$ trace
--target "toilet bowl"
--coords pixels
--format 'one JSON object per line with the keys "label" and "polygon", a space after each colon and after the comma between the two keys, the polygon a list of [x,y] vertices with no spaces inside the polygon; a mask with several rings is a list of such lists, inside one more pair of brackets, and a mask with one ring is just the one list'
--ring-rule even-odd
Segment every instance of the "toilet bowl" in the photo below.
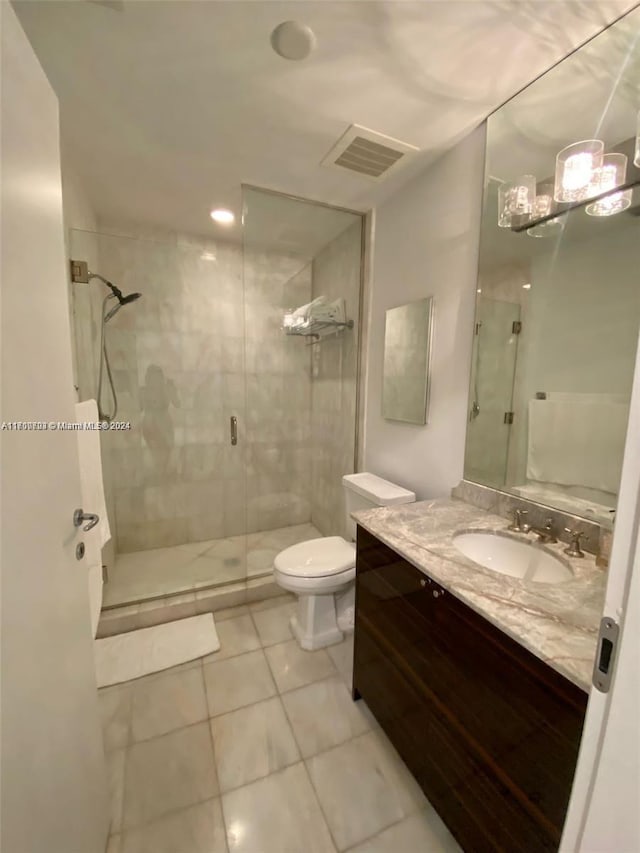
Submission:
{"label": "toilet bowl", "polygon": [[330,536],[304,541],[279,552],[274,561],[274,580],[282,588],[299,596],[297,610],[290,620],[293,633],[302,649],[312,650],[338,643],[343,639],[345,631],[353,630],[355,599],[356,550],[355,545],[356,525],[350,515],[355,510],[415,502],[415,494],[373,474],[362,473],[343,476],[346,510],[345,526],[352,542],[340,536]]}

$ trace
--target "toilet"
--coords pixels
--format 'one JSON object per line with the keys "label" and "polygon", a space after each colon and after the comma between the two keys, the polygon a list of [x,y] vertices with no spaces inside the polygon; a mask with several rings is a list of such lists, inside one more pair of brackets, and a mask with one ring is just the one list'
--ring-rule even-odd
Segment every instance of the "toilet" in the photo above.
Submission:
{"label": "toilet", "polygon": [[343,476],[342,481],[345,494],[345,526],[350,542],[340,536],[330,536],[304,541],[281,551],[274,559],[274,580],[282,588],[298,595],[297,613],[291,618],[291,628],[301,648],[312,650],[338,643],[344,638],[344,632],[353,630],[355,605],[356,523],[351,517],[353,511],[415,502],[416,497],[414,493],[367,472]]}

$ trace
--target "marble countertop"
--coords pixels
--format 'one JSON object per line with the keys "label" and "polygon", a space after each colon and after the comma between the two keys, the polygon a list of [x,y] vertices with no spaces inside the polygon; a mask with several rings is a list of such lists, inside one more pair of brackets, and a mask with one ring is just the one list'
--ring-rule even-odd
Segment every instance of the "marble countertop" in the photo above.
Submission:
{"label": "marble countertop", "polygon": [[540,546],[561,559],[573,572],[572,580],[557,584],[532,583],[488,570],[464,556],[453,544],[453,534],[464,531],[493,531],[526,541],[532,541],[532,535],[507,534],[508,521],[456,499],[441,499],[355,512],[352,517],[359,524],[490,622],[582,689],[589,693],[605,591],[606,573],[596,567],[594,557],[587,553],[584,558],[570,558],[564,554],[565,543]]}

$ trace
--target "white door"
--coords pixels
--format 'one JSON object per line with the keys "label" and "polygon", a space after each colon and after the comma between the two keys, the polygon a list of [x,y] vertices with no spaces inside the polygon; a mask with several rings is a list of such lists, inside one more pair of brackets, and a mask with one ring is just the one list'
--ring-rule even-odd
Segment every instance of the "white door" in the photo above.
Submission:
{"label": "white door", "polygon": [[640,847],[640,471],[640,347],[637,356],[613,547],[608,575],[603,617],[609,617],[620,626],[620,631],[610,691],[605,694],[593,687],[590,695],[577,768],[560,850],[565,853],[639,853]]}
{"label": "white door", "polygon": [[[72,523],[73,510],[81,505],[76,433],[69,431],[30,431],[3,429],[0,433],[2,457],[1,548],[2,566],[1,731],[1,848],[4,853],[104,853],[108,828],[107,786],[96,689],[85,560],[76,560],[75,550],[82,537]],[[57,100],[9,3],[2,1],[2,141],[1,422],[75,421],[62,211]]]}

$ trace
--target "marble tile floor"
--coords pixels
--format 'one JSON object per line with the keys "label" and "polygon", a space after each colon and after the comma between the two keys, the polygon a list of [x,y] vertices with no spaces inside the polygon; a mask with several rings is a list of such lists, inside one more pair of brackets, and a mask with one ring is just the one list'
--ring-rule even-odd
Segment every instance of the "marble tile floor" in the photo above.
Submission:
{"label": "marble tile floor", "polygon": [[231,583],[257,577],[271,572],[274,558],[279,551],[296,543],[322,535],[314,525],[308,523],[222,539],[212,540],[156,549],[118,554],[114,567],[109,570],[108,582],[105,584],[103,606],[108,607],[135,603],[157,597],[193,591],[219,584]]}
{"label": "marble tile floor", "polygon": [[111,795],[111,833],[107,853],[380,853],[456,853],[459,848],[362,701],[353,703],[350,693],[353,639],[317,652],[302,652],[292,638],[287,624],[296,602],[288,595],[216,613],[221,650],[202,659],[99,692]]}

